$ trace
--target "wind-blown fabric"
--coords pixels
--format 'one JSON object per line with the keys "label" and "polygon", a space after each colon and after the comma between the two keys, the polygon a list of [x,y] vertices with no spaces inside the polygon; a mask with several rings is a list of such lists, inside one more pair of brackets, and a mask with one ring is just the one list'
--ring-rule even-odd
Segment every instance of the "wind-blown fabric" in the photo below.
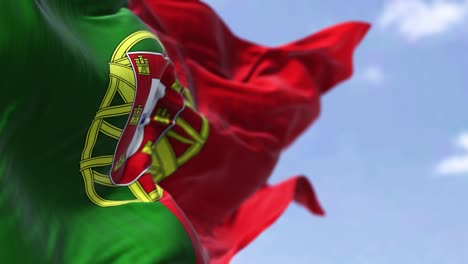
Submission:
{"label": "wind-blown fabric", "polygon": [[278,47],[265,47],[235,37],[210,7],[197,0],[133,0],[127,5],[125,0],[19,0],[6,2],[0,10],[0,53],[4,66],[0,80],[0,257],[4,263],[138,264],[170,263],[225,264],[278,218],[293,200],[318,216],[325,214],[306,176],[296,176],[271,186],[268,180],[282,151],[316,120],[320,111],[320,97],[335,85],[352,75],[352,53],[369,28],[368,24],[360,22],[343,23],[297,41]]}
{"label": "wind-blown fabric", "polygon": [[152,29],[161,40],[174,64],[181,83],[192,91],[198,112],[209,120],[210,134],[201,153],[160,183],[165,190],[169,191],[194,226],[213,264],[228,263],[232,257],[275,221],[293,200],[297,202],[316,215],[325,214],[307,177],[302,176],[294,177],[273,186],[267,183],[282,151],[316,120],[320,111],[320,98],[335,85],[351,76],[353,68],[352,59],[354,50],[370,27],[366,22],[347,22],[329,28],[300,40],[277,47],[268,47],[252,43],[234,35],[215,12],[208,5],[196,0],[131,0],[129,8]]}

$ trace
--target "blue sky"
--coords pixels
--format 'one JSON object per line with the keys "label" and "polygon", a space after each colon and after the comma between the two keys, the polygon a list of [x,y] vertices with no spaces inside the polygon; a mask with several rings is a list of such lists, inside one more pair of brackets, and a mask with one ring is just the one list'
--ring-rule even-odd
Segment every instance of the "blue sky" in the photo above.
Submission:
{"label": "blue sky", "polygon": [[323,111],[320,118],[283,156],[271,180],[273,183],[295,174],[305,173],[310,178],[328,215],[324,218],[314,217],[298,206],[292,205],[279,221],[233,260],[234,264],[284,263],[305,264],[468,264],[468,86],[468,1],[388,0],[329,0],[325,1],[309,0],[205,0],[220,14],[235,33],[243,37],[262,44],[277,45],[299,38],[336,23],[349,20],[361,20],[371,22],[374,26],[355,54],[356,71],[352,79],[338,86],[323,98]]}

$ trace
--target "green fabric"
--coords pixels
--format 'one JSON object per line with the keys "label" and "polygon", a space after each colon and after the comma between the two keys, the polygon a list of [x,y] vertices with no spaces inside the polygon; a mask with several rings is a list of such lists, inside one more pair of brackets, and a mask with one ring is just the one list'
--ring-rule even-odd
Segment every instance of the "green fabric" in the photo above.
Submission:
{"label": "green fabric", "polygon": [[[3,75],[0,80],[0,180],[0,262],[9,263],[195,263],[195,256],[191,242],[182,225],[162,203],[134,203],[113,207],[100,207],[91,202],[86,194],[80,168],[80,163],[87,133],[103,99],[109,83],[109,61],[117,45],[130,34],[146,28],[143,23],[124,7],[125,1],[99,1],[83,0],[63,1],[20,0],[4,2],[0,14],[0,54],[3,61]],[[135,198],[127,187],[111,187],[96,185],[96,191],[106,199],[119,200]],[[102,137],[95,146],[92,155],[112,155],[117,141]],[[134,46],[131,50],[161,52],[162,48],[156,40],[146,39]],[[129,115],[107,120],[120,128]],[[117,97],[114,104],[120,104]]]}

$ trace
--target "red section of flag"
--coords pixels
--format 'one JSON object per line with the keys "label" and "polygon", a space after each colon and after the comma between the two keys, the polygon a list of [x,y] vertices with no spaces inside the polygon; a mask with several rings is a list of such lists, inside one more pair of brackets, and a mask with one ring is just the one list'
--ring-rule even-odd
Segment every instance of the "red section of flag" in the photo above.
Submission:
{"label": "red section of flag", "polygon": [[343,23],[327,29],[298,41],[277,47],[268,47],[254,44],[237,37],[232,33],[210,7],[197,0],[132,0],[130,7],[160,38],[174,64],[181,83],[188,87],[194,95],[199,113],[205,116],[210,122],[210,135],[201,153],[183,166],[161,184],[172,196],[191,221],[210,256],[212,264],[224,264],[278,218],[291,201],[297,201],[313,213],[320,215],[324,214],[309,182],[305,177],[296,177],[274,186],[268,186],[267,181],[283,149],[291,143],[318,117],[320,110],[320,97],[335,85],[351,76],[353,52],[369,28],[369,24],[358,22]]}
{"label": "red section of flag", "polygon": [[193,245],[196,259],[196,264],[204,264],[209,262],[209,258],[208,254],[202,247],[199,238],[195,232],[193,226],[187,218],[174,200],[169,193],[163,191],[163,195],[160,201],[165,207],[173,213],[183,226],[187,233]]}
{"label": "red section of flag", "polygon": [[295,201],[309,210],[318,214],[322,214],[323,212],[319,205],[314,191],[307,178],[301,176],[292,178],[273,186],[265,186],[249,197],[235,213],[225,219],[223,223],[217,226],[212,230],[210,235],[201,235],[203,245],[210,250],[211,263],[220,264],[228,263],[232,257],[246,246],[268,227],[274,223],[288,207],[291,201]]}

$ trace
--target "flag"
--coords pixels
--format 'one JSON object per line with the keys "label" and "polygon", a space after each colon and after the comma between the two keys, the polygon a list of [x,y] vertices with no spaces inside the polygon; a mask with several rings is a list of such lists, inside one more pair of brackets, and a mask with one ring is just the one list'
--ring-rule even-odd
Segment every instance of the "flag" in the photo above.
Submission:
{"label": "flag", "polygon": [[0,52],[6,66],[0,83],[3,93],[0,99],[0,259],[10,263],[197,263],[224,264],[275,221],[293,200],[316,215],[325,214],[307,177],[299,175],[276,184],[269,184],[268,179],[283,149],[292,143],[319,116],[321,96],[338,83],[351,76],[353,51],[370,26],[361,22],[343,23],[297,41],[277,47],[268,47],[252,43],[235,36],[210,7],[197,0],[134,0],[127,6],[126,1],[33,1],[20,0],[3,5],[0,17]]}
{"label": "flag", "polygon": [[313,213],[319,215],[324,214],[313,189],[306,177],[298,176],[271,186],[268,181],[282,151],[316,120],[320,111],[320,98],[334,86],[351,76],[353,52],[369,28],[369,24],[362,22],[350,22],[339,24],[294,42],[277,47],[268,47],[250,42],[234,35],[216,13],[209,6],[198,0],[182,1],[132,0],[129,7],[161,40],[175,66],[177,74],[182,84],[190,89],[198,113],[208,120],[210,132],[200,153],[161,182],[161,186],[169,192],[194,226],[213,264],[228,263],[233,256],[276,220],[292,201],[296,201]]}

